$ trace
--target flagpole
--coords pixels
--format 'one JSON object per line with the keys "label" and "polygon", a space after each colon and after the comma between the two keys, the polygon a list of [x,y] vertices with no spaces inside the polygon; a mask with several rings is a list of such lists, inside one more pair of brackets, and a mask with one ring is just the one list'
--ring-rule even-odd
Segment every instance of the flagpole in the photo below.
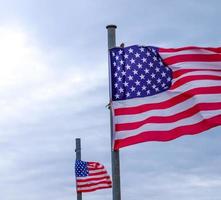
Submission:
{"label": "flagpole", "polygon": [[[121,200],[120,179],[120,164],[119,151],[117,150],[113,150],[112,146],[113,136],[113,121],[112,114],[112,110],[110,107],[110,119],[111,143],[111,151],[112,169],[112,178],[113,186],[112,190],[113,200]],[[108,50],[116,46],[116,36],[115,31],[117,27],[116,25],[108,25],[107,27],[106,25],[108,36]],[[111,85],[110,66],[110,60],[109,63],[109,93],[110,103],[111,101]]]}
{"label": "flagpole", "polygon": [[[76,160],[81,160],[81,142],[80,138],[77,138],[75,139],[76,143],[76,150],[75,148],[76,156]],[[82,193],[81,192],[77,192],[77,200],[82,200]]]}

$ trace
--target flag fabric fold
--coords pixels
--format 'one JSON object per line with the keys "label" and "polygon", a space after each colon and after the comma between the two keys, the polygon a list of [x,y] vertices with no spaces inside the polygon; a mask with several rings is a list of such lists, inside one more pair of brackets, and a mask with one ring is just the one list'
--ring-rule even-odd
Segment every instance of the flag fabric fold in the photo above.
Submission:
{"label": "flag fabric fold", "polygon": [[76,160],[75,166],[76,184],[77,192],[90,192],[101,189],[110,188],[112,187],[112,183],[110,177],[107,172],[104,166],[101,164],[97,162],[87,162],[79,160]]}
{"label": "flag fabric fold", "polygon": [[160,48],[149,46],[141,46],[136,45],[124,48],[114,48],[110,50],[112,102],[113,125],[114,133],[114,150],[141,142],[152,141],[168,141],[184,135],[191,135],[200,133],[216,126],[221,125],[221,48],[188,47],[178,48]]}

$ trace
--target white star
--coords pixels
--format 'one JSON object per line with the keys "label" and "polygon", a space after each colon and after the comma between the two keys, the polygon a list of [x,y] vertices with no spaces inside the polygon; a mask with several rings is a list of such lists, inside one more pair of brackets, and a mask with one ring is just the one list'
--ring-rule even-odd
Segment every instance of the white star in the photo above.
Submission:
{"label": "white star", "polygon": [[163,66],[163,62],[161,61],[159,61],[160,66]]}
{"label": "white star", "polygon": [[123,77],[124,76],[126,75],[126,72],[124,71],[121,72]]}
{"label": "white star", "polygon": [[139,69],[142,68],[142,64],[138,63],[138,65],[137,65]]}
{"label": "white star", "polygon": [[131,69],[131,65],[130,67],[128,64],[125,66],[127,70]]}
{"label": "white star", "polygon": [[128,59],[128,54],[125,54],[124,57],[126,59]]}
{"label": "white star", "polygon": [[129,75],[131,76],[128,76],[129,81],[130,80],[133,80],[133,76]]}
{"label": "white star", "polygon": [[142,73],[140,76],[141,80],[145,78],[145,77]]}
{"label": "white star", "polygon": [[145,68],[145,70],[144,70],[146,74],[149,73],[149,69]]}
{"label": "white star", "polygon": [[112,56],[115,56],[115,54],[116,53],[112,52]]}
{"label": "white star", "polygon": [[157,67],[155,68],[156,72],[159,72],[161,70]]}
{"label": "white star", "polygon": [[137,80],[135,83],[136,85],[140,85],[140,81]]}
{"label": "white star", "polygon": [[131,86],[133,87],[130,88],[132,92],[135,91],[135,87]]}
{"label": "white star", "polygon": [[159,77],[157,80],[157,83],[160,83],[161,81],[161,79]]}
{"label": "white star", "polygon": [[119,83],[122,79],[121,77],[118,77],[118,78]]}
{"label": "white star", "polygon": [[147,59],[146,58],[142,58],[143,63],[148,62],[146,61]]}
{"label": "white star", "polygon": [[115,72],[114,75],[116,78],[118,74]]}
{"label": "white star", "polygon": [[137,96],[140,96],[141,94],[141,92],[139,90],[137,93]]}
{"label": "white star", "polygon": [[147,95],[151,94],[150,93],[150,90],[147,90]]}
{"label": "white star", "polygon": [[149,51],[145,54],[149,57],[150,56],[150,52]]}
{"label": "white star", "polygon": [[120,59],[119,58],[119,56],[116,56],[116,60]]}
{"label": "white star", "polygon": [[125,81],[123,84],[126,88],[128,86],[128,82]]}
{"label": "white star", "polygon": [[120,64],[123,65],[124,63],[124,61],[122,60],[120,60]]}
{"label": "white star", "polygon": [[124,89],[123,88],[119,88],[119,92],[122,93],[124,92]]}
{"label": "white star", "polygon": [[155,55],[156,54],[156,50],[154,49],[152,49],[152,51]]}
{"label": "white star", "polygon": [[155,78],[155,74],[153,72],[151,75],[152,78]]}
{"label": "white star", "polygon": [[140,55],[141,54],[137,53],[135,55],[136,58],[140,57]]}
{"label": "white star", "polygon": [[144,85],[142,86],[142,90],[146,90],[147,87]]}
{"label": "white star", "polygon": [[157,57],[155,55],[153,58],[154,61],[157,61]]}
{"label": "white star", "polygon": [[144,52],[144,48],[142,46],[140,49],[141,52]]}
{"label": "white star", "polygon": [[117,94],[115,96],[116,99],[119,99],[120,96]]}
{"label": "white star", "polygon": [[129,97],[130,95],[130,93],[128,91],[126,94],[126,97]]}
{"label": "white star", "polygon": [[165,77],[166,75],[165,71],[164,73],[163,71],[161,74],[162,77]]}
{"label": "white star", "polygon": [[159,90],[159,88],[155,88],[155,91],[158,92]]}
{"label": "white star", "polygon": [[133,53],[133,49],[131,47],[129,50],[129,53]]}
{"label": "white star", "polygon": [[149,64],[150,67],[153,67],[153,63],[151,61]]}
{"label": "white star", "polygon": [[134,69],[133,71],[134,75],[139,73],[138,72],[138,71]]}
{"label": "white star", "polygon": [[120,71],[120,66],[119,67],[118,65],[117,70]]}
{"label": "white star", "polygon": [[153,83],[152,88],[155,89],[156,87],[155,83],[154,85]]}
{"label": "white star", "polygon": [[116,62],[113,62],[113,65],[116,66]]}
{"label": "white star", "polygon": [[133,58],[130,60],[131,64],[135,63],[135,60]]}
{"label": "white star", "polygon": [[118,53],[121,55],[123,53],[122,49],[121,51],[120,49]]}
{"label": "white star", "polygon": [[170,82],[171,80],[171,78],[169,76],[167,79],[167,82]]}
{"label": "white star", "polygon": [[163,87],[165,87],[166,84],[164,83],[160,85]]}
{"label": "white star", "polygon": [[151,80],[149,79],[146,81],[148,85],[151,84]]}

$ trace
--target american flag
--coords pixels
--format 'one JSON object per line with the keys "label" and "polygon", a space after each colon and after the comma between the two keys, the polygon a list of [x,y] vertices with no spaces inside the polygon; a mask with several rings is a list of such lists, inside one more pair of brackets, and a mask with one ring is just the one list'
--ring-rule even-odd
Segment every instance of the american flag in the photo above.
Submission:
{"label": "american flag", "polygon": [[200,133],[216,126],[221,125],[221,48],[185,47],[172,49],[160,48],[149,46],[141,46],[136,45],[123,48],[114,48],[110,50],[112,97],[112,106],[114,133],[114,149],[117,149],[138,143],[149,141],[168,141],[184,135],[191,135]]}
{"label": "american flag", "polygon": [[112,183],[110,177],[107,172],[103,165],[97,162],[87,162],[79,160],[76,160],[75,167],[76,182],[77,192],[91,192],[100,189],[110,188],[112,187]]}

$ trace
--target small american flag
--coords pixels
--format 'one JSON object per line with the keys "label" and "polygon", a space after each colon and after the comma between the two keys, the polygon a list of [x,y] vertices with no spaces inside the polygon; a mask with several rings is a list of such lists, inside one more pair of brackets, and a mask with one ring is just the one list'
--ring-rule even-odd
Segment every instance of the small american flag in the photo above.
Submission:
{"label": "small american flag", "polygon": [[76,182],[77,192],[91,192],[100,189],[110,188],[112,187],[112,183],[110,177],[107,172],[103,165],[97,162],[87,162],[79,160],[76,160],[75,166]]}
{"label": "small american flag", "polygon": [[155,47],[134,45],[126,48],[114,48],[110,50],[112,97],[112,102],[114,133],[114,149],[118,149],[130,145],[147,141],[166,141],[171,140],[183,135],[191,135],[199,133],[219,125],[221,125],[221,48],[188,47],[172,49],[159,48]]}

